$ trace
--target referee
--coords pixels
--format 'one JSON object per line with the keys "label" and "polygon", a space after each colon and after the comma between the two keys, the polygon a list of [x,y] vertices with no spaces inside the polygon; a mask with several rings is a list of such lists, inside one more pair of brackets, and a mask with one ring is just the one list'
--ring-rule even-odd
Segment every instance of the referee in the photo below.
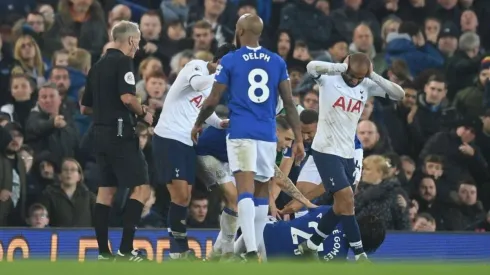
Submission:
{"label": "referee", "polygon": [[[139,142],[135,132],[137,117],[143,118],[151,126],[154,117],[148,111],[147,106],[142,106],[135,95],[135,78],[133,72],[133,58],[138,48],[140,40],[140,32],[137,24],[127,21],[121,21],[113,27],[111,33],[114,43],[114,48],[108,49],[106,53],[90,70],[87,79],[86,90],[82,99],[82,113],[93,115],[94,147],[96,155],[96,161],[101,173],[101,180],[99,184],[94,217],[94,224],[99,250],[98,260],[110,260],[115,257],[119,260],[138,262],[146,260],[145,256],[137,250],[133,249],[133,242],[136,226],[140,220],[143,207],[150,196],[150,190],[147,164],[143,154],[139,147]],[[123,231],[121,241],[117,255],[112,256],[108,244],[108,221],[114,195],[118,187],[130,188],[132,192],[126,206],[123,218]]]}

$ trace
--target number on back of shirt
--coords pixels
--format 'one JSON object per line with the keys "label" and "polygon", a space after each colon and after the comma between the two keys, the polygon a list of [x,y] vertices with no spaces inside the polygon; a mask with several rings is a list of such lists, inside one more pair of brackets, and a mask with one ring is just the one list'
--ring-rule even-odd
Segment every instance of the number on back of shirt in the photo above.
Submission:
{"label": "number on back of shirt", "polygon": [[[290,234],[291,232],[292,241],[295,246],[299,245],[300,242],[298,238],[299,237],[303,239],[302,241],[307,240],[313,235],[299,229],[292,227],[291,226]],[[318,224],[317,223],[317,222],[312,221],[308,223],[308,227],[316,229]],[[319,252],[323,251],[323,243],[318,246],[318,252]],[[298,249],[295,249],[294,252],[295,255],[299,255],[299,253]]]}
{"label": "number on back of shirt", "polygon": [[[268,99],[270,95],[270,91],[267,85],[269,77],[266,71],[260,68],[256,68],[251,71],[248,75],[248,80],[249,84],[248,95],[251,101],[255,103],[263,103]],[[257,90],[261,90],[263,93],[259,96]]]}

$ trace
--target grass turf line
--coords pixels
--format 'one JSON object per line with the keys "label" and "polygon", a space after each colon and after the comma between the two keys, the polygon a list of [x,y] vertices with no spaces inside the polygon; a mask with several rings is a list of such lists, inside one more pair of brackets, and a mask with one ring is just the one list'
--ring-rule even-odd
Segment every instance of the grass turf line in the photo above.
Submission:
{"label": "grass turf line", "polygon": [[152,262],[148,263],[110,263],[88,262],[82,263],[67,261],[60,261],[55,263],[38,261],[23,261],[14,262],[0,262],[0,269],[2,273],[11,275],[22,274],[77,275],[122,275],[142,272],[146,275],[159,274],[170,274],[174,273],[179,274],[210,275],[225,274],[229,273],[235,275],[259,275],[263,274],[290,275],[326,274],[359,275],[385,275],[442,274],[446,275],[477,274],[490,274],[490,264],[467,264],[461,263],[457,264],[445,263],[429,264],[425,263],[375,264],[356,264],[294,263],[289,262],[261,264],[231,264],[199,262],[177,262],[157,264]]}

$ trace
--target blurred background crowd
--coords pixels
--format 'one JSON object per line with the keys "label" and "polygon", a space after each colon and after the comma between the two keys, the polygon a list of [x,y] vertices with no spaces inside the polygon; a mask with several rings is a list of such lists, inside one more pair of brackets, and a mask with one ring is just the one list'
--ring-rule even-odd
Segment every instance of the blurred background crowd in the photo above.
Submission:
{"label": "blurred background crowd", "polygon": [[[91,227],[98,178],[88,130],[91,119],[78,111],[89,67],[111,46],[109,33],[112,26],[121,20],[131,20],[139,23],[142,35],[140,48],[133,62],[139,79],[136,86],[138,96],[159,115],[167,92],[182,67],[193,58],[211,61],[218,44],[233,42],[236,19],[244,13],[257,13],[264,19],[265,27],[261,43],[284,58],[288,67],[295,100],[305,108],[319,110],[318,87],[305,75],[307,63],[311,60],[342,62],[349,53],[364,52],[371,58],[376,72],[401,85],[406,93],[404,100],[395,103],[382,98],[370,99],[365,107],[357,132],[364,149],[364,172],[356,193],[356,211],[381,216],[389,230],[444,231],[449,230],[490,231],[490,84],[490,57],[486,57],[486,50],[490,52],[490,0],[127,0],[0,0],[0,124],[3,128],[0,137],[0,226],[61,227]],[[150,167],[150,177],[155,188],[142,216],[140,227],[165,228],[169,196],[164,185],[155,184],[151,148],[152,126],[138,124],[136,130]],[[222,201],[219,189],[208,190],[199,181],[195,188],[189,210],[188,226],[192,228],[217,228]],[[129,190],[120,189],[111,219],[111,226],[118,226]],[[276,202],[280,209],[291,199],[282,193]],[[292,170],[290,177],[294,182],[297,175]],[[329,203],[328,195],[319,202]]]}

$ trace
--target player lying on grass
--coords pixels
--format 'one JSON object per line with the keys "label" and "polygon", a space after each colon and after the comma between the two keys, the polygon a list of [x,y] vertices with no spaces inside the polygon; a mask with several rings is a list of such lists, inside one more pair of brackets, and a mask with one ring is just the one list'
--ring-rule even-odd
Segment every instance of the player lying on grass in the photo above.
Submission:
{"label": "player lying on grass", "polygon": [[[298,244],[306,240],[315,233],[318,224],[323,214],[331,208],[331,206],[320,206],[310,210],[304,216],[288,221],[278,221],[271,217],[267,223],[264,230],[263,235],[259,242],[259,252],[260,256],[263,261],[283,260],[286,258],[294,258],[303,259],[299,256]],[[331,234],[319,245],[318,250],[319,259],[326,262],[331,261],[346,261],[349,249],[349,243],[343,231],[340,223]],[[363,216],[361,217],[356,217],[358,222],[365,252],[368,254],[374,253],[381,245],[385,239],[386,231],[381,220],[374,216]],[[240,236],[235,243],[235,254],[240,254],[245,252],[242,237]]]}
{"label": "player lying on grass", "polygon": [[[237,215],[236,211],[237,203],[237,193],[232,174],[228,164],[226,144],[226,130],[217,129],[213,127],[208,127],[199,137],[196,149],[198,157],[198,177],[204,182],[209,183],[208,189],[212,185],[218,184],[222,189],[224,193],[226,204],[220,219],[220,232],[214,246],[210,257],[215,259],[222,256],[226,258],[233,255],[233,244],[237,227]],[[317,207],[305,198],[288,178],[282,174],[276,165],[274,177],[278,179],[276,183],[283,191],[306,207],[310,208]],[[283,116],[276,117],[277,152],[283,151],[286,147],[290,147],[294,138],[292,129]],[[267,211],[258,211],[266,213],[264,216],[256,218],[256,236],[260,238],[267,219]],[[256,208],[268,208],[268,201],[264,200],[255,200]],[[223,110],[225,112],[219,111],[224,119],[227,112]]]}

